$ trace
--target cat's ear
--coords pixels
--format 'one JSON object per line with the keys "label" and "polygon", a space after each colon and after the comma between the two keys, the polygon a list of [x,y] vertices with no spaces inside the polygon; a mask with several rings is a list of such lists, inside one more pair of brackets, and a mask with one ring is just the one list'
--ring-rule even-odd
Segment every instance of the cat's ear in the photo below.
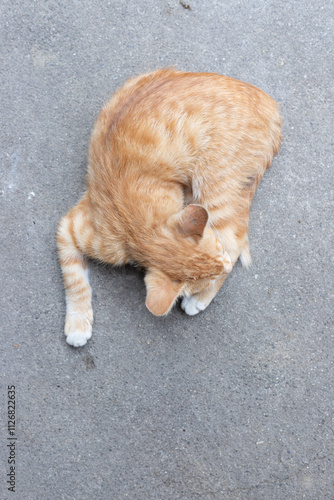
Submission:
{"label": "cat's ear", "polygon": [[179,233],[186,237],[192,237],[196,240],[202,239],[204,230],[208,221],[209,215],[207,211],[204,207],[200,205],[191,204],[186,207],[180,212],[174,216],[171,222],[173,226],[177,229]]}
{"label": "cat's ear", "polygon": [[159,316],[166,315],[170,310],[181,292],[184,285],[179,282],[173,281],[160,271],[150,270],[146,273],[145,282],[147,291],[146,302],[146,306],[152,314]]}

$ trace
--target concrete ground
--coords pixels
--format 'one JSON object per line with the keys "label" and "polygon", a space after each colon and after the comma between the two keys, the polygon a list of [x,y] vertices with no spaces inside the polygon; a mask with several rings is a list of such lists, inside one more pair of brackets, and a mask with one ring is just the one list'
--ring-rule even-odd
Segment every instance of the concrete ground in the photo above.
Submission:
{"label": "concrete ground", "polygon": [[[91,1],[87,0],[1,0],[1,22],[1,114],[1,311],[1,499],[149,500],[334,499],[334,446],[333,219],[333,3],[318,0],[293,2],[281,0],[238,1],[200,0]],[[218,72],[252,83],[272,95],[281,105],[284,122],[282,150],[261,183],[251,209],[250,237],[253,265],[248,273],[238,263],[211,307],[196,317],[188,317],[177,307],[163,320],[152,316],[145,307],[144,276],[132,268],[116,269],[90,264],[95,316],[93,337],[84,348],[76,349],[67,346],[63,332],[65,306],[62,280],[55,247],[56,224],[83,193],[89,135],[100,107],[128,77],[166,65],[192,71]],[[15,385],[15,493],[8,490],[10,444],[7,413],[8,386]]]}

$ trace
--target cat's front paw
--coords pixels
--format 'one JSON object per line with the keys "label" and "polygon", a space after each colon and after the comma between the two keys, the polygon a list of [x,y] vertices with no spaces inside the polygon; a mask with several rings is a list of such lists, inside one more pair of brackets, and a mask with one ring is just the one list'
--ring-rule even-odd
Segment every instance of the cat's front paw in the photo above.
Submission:
{"label": "cat's front paw", "polygon": [[84,346],[87,342],[88,339],[91,338],[92,333],[92,329],[91,327],[85,331],[79,331],[77,330],[69,333],[67,336],[66,340],[68,344],[74,347],[79,347]]}
{"label": "cat's front paw", "polygon": [[90,312],[86,315],[82,315],[78,313],[72,313],[67,313],[65,325],[65,330],[66,340],[69,345],[76,347],[80,347],[86,344],[88,339],[90,339],[92,335],[92,322],[93,318]]}
{"label": "cat's front paw", "polygon": [[198,300],[193,296],[184,296],[181,302],[181,307],[187,315],[195,315],[204,310],[207,306],[202,302]]}

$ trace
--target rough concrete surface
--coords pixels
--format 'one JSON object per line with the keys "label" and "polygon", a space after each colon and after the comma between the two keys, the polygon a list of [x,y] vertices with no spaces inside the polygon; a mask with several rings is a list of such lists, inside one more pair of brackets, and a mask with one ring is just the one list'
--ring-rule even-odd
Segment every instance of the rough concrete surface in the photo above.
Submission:
{"label": "rough concrete surface", "polygon": [[[1,0],[1,22],[1,114],[1,306],[1,499],[44,500],[137,499],[149,500],[334,499],[333,412],[334,408],[333,259],[333,3],[321,1],[248,0],[184,0],[109,1],[69,0]],[[93,337],[84,348],[69,348],[63,334],[65,307],[62,280],[55,247],[55,234],[58,221],[83,193],[89,135],[100,107],[129,76],[167,65],[191,71],[219,72],[251,83],[271,94],[280,104],[284,121],[282,149],[257,191],[251,210],[250,237],[253,265],[247,273],[238,263],[212,305],[197,317],[188,317],[177,307],[163,320],[152,316],[145,307],[144,275],[131,268],[113,269],[90,262],[95,318]],[[16,387],[15,493],[8,490],[10,444],[7,420],[8,384]]]}

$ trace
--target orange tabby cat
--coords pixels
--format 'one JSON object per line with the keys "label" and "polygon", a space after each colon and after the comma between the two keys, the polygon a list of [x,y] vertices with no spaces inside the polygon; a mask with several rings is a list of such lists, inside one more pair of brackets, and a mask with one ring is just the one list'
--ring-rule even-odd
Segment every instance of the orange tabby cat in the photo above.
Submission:
{"label": "orange tabby cat", "polygon": [[258,183],[279,147],[281,136],[281,121],[276,103],[266,94],[253,86],[218,74],[188,73],[167,69],[139,76],[128,81],[102,110],[95,125],[90,143],[87,190],[82,199],[60,222],[57,239],[59,255],[65,284],[67,307],[65,330],[68,343],[74,346],[83,346],[91,336],[93,317],[86,256],[115,265],[136,264],[146,269],[147,307],[155,315],[166,315],[178,298],[182,297],[181,308],[191,316],[207,308],[240,255],[243,266],[249,266],[248,224],[250,204]]}

